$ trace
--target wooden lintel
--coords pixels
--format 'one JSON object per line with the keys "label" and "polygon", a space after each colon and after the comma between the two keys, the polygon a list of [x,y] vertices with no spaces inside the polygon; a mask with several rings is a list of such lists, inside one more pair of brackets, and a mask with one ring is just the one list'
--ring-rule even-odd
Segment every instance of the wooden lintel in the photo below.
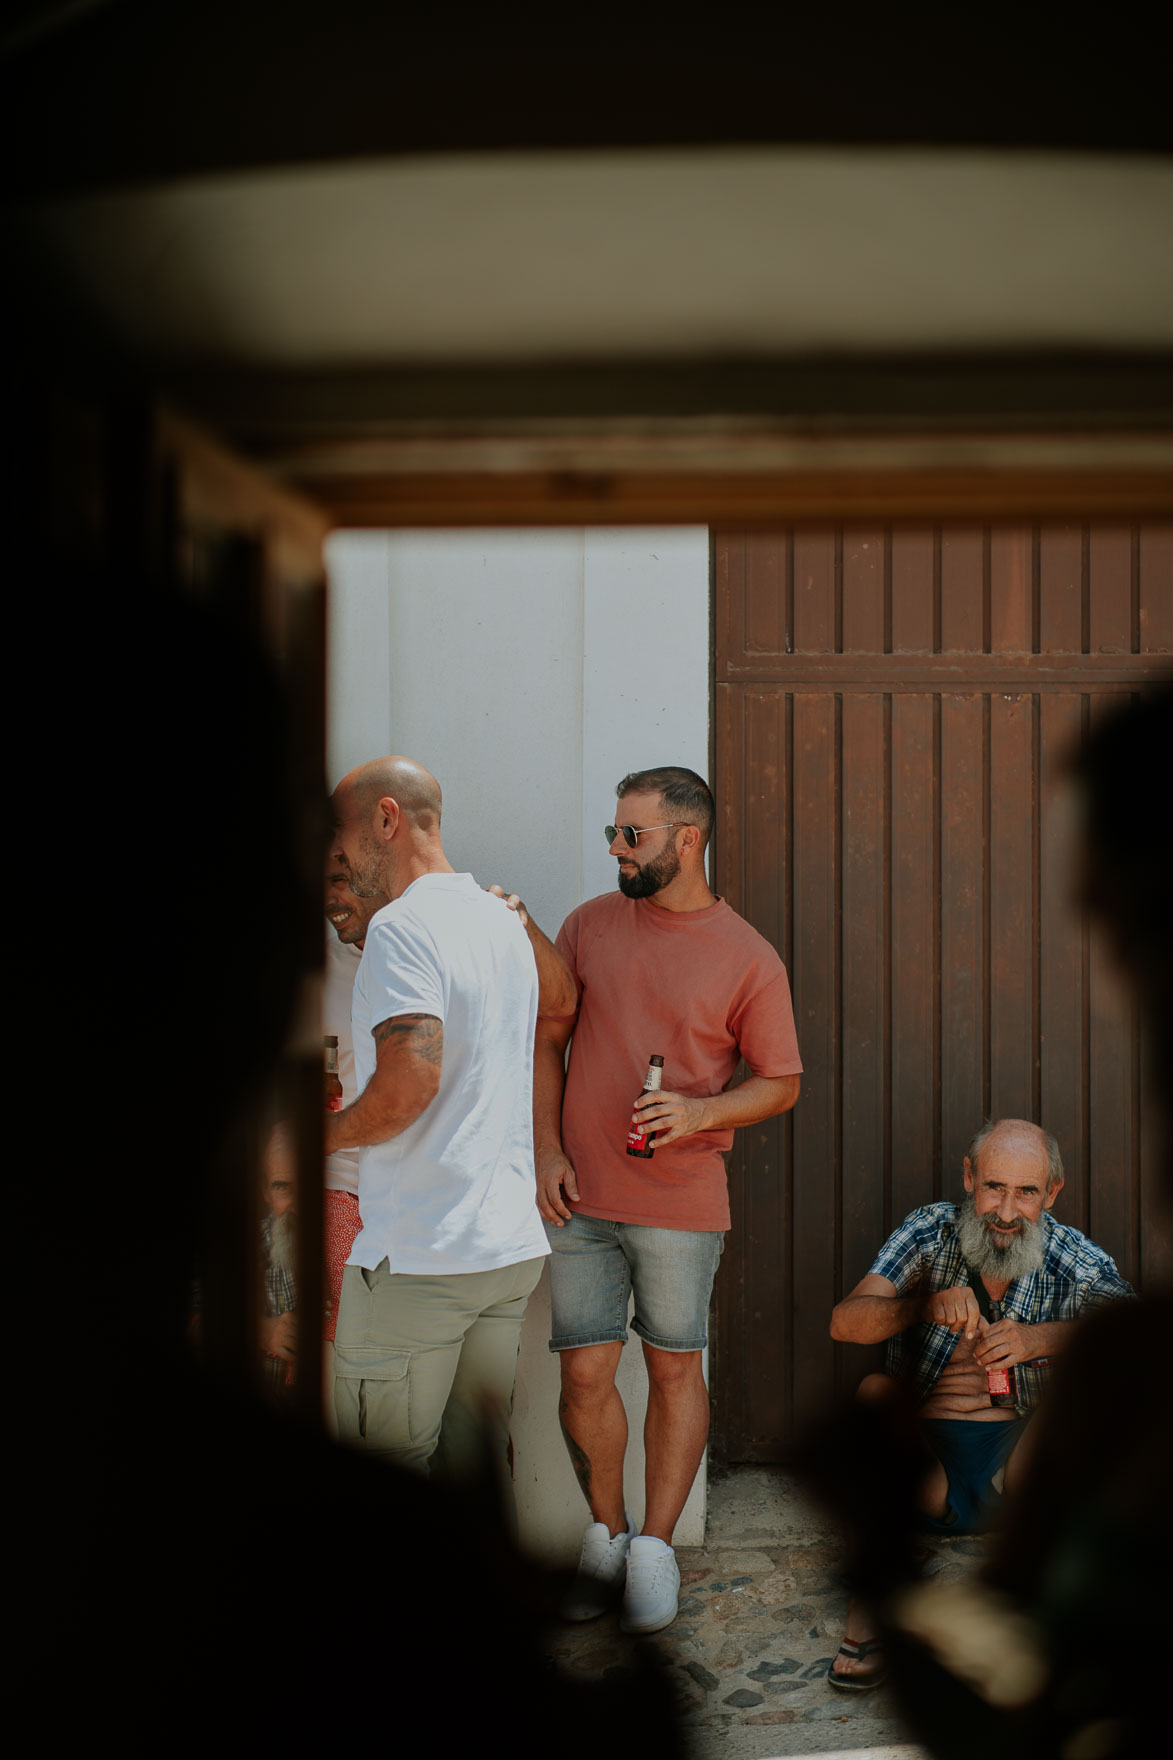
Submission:
{"label": "wooden lintel", "polygon": [[575,472],[453,473],[303,477],[290,484],[323,506],[336,526],[356,528],[549,526],[673,524],[808,525],[861,521],[895,524],[906,522],[1067,521],[1173,519],[1173,469],[1101,469],[1082,470],[802,471],[775,473],[656,473],[637,470],[591,474]]}

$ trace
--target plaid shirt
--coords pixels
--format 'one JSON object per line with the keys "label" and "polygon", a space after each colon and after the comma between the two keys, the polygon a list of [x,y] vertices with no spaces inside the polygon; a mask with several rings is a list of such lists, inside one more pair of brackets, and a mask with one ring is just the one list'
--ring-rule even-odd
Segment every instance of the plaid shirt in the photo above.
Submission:
{"label": "plaid shirt", "polygon": [[[296,1288],[293,1271],[272,1262],[272,1242],[274,1218],[269,1214],[262,1219],[261,1228],[263,1284],[263,1310],[266,1317],[275,1318],[296,1308]],[[282,1358],[266,1354],[263,1359],[263,1374],[267,1386],[275,1392],[294,1386],[294,1364]]]}
{"label": "plaid shirt", "polygon": [[[1041,1269],[1013,1282],[1000,1303],[991,1304],[995,1318],[1013,1318],[1026,1325],[1068,1320],[1135,1293],[1120,1276],[1112,1258],[1075,1229],[1055,1222],[1045,1211],[1039,1223],[1045,1237]],[[957,1207],[949,1202],[938,1202],[913,1211],[888,1239],[870,1270],[892,1282],[899,1295],[935,1291],[968,1283],[968,1273],[957,1236]],[[923,1399],[931,1390],[952,1354],[958,1337],[941,1324],[917,1323],[887,1342],[888,1373],[911,1378]],[[1019,1411],[1034,1409],[1043,1394],[1049,1372],[1047,1359],[1016,1365]]]}

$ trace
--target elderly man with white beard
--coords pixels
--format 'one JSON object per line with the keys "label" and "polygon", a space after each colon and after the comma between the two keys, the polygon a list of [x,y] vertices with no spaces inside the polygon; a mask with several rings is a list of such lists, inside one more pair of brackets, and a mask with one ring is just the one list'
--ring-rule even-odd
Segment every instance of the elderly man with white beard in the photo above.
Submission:
{"label": "elderly man with white beard", "polygon": [[[934,1464],[920,1491],[924,1521],[931,1530],[952,1534],[981,1531],[1022,1470],[1029,1420],[1044,1391],[1049,1362],[1065,1348],[1081,1316],[1133,1293],[1109,1256],[1074,1228],[1055,1222],[1050,1213],[1064,1181],[1058,1143],[1035,1123],[1008,1118],[985,1124],[975,1135],[963,1162],[965,1195],[960,1205],[942,1201],[913,1211],[887,1241],[869,1272],[832,1312],[832,1337],[861,1345],[887,1341],[887,1373],[865,1376],[858,1397],[875,1400],[891,1393],[894,1378],[913,1387]],[[863,1607],[852,1601],[845,1638],[827,1678],[832,1686],[857,1692],[880,1685],[885,1675],[882,1653]]]}

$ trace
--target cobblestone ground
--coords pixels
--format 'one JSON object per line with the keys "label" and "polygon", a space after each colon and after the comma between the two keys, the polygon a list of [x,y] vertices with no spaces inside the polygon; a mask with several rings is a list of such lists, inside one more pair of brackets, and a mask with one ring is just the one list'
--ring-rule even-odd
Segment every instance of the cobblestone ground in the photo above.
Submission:
{"label": "cobblestone ground", "polygon": [[[885,1688],[854,1695],[831,1690],[824,1679],[842,1636],[847,1597],[837,1578],[839,1551],[834,1532],[785,1475],[766,1468],[736,1468],[711,1478],[707,1545],[676,1551],[682,1577],[680,1613],[675,1623],[653,1639],[671,1668],[696,1760],[750,1760],[755,1757],[883,1748],[911,1741]],[[558,1666],[574,1676],[596,1678],[627,1665],[632,1641],[620,1634],[616,1614],[585,1624],[558,1627],[551,1649]],[[979,1541],[936,1541],[927,1570],[946,1579],[965,1576],[983,1552]]]}

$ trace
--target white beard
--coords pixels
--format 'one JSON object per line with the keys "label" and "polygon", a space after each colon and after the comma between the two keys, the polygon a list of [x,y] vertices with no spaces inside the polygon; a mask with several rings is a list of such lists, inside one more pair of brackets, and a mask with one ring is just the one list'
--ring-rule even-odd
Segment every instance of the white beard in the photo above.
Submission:
{"label": "white beard", "polygon": [[292,1209],[273,1219],[270,1235],[269,1262],[274,1268],[289,1272],[295,1271],[296,1251],[296,1214]]}
{"label": "white beard", "polygon": [[1041,1226],[1021,1218],[1019,1230],[1005,1247],[998,1245],[983,1218],[977,1216],[973,1194],[966,1193],[958,1208],[958,1237],[964,1259],[977,1275],[1013,1282],[1036,1271],[1041,1267],[1044,1251],[1044,1236]]}

